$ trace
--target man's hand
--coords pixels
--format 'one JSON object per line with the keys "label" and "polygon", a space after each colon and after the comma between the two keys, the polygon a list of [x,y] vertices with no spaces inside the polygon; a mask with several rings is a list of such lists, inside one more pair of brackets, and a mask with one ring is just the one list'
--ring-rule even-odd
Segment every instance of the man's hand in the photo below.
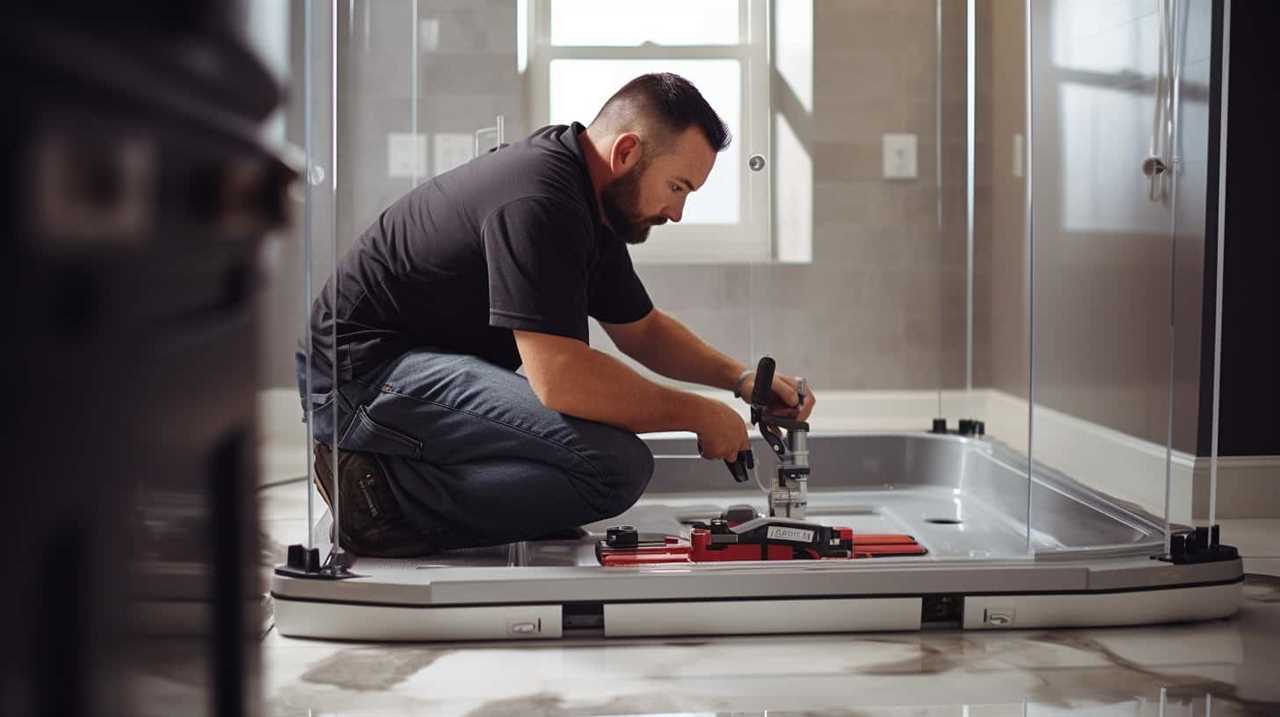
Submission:
{"label": "man's hand", "polygon": [[699,411],[694,429],[698,436],[699,451],[702,456],[709,459],[719,458],[731,462],[736,460],[738,453],[750,447],[746,424],[734,410],[724,403],[713,400],[705,400],[704,410]]}
{"label": "man's hand", "polygon": [[[785,375],[775,372],[772,385],[772,392],[766,412],[771,415],[803,421],[807,420],[812,411],[816,401],[811,386],[807,386],[803,405],[799,405],[796,389],[798,378]],[[752,370],[740,383],[743,402],[750,403],[752,390],[755,382],[756,372]]]}

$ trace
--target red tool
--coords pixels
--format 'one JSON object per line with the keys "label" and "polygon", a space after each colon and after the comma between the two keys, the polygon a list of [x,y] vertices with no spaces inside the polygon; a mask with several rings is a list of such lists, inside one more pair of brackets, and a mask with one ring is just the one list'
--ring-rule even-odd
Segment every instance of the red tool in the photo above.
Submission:
{"label": "red tool", "polygon": [[[608,530],[606,539],[597,543],[596,554],[601,564],[608,567],[690,563],[768,560],[852,559],[893,555],[924,555],[928,551],[909,535],[889,534],[856,534],[849,528],[824,526],[808,522],[758,516],[738,523],[723,516],[705,524],[695,524],[688,540],[675,536],[656,534],[640,534],[632,526],[619,526]],[[736,511],[732,509],[725,514],[734,517]]]}

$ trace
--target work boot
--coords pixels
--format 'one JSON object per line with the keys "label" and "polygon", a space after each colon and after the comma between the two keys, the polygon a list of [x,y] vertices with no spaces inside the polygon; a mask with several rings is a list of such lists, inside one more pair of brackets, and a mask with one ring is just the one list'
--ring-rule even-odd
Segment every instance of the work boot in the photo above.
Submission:
{"label": "work boot", "polygon": [[[421,531],[414,528],[405,518],[375,455],[367,452],[339,451],[338,466],[340,496],[338,530],[343,548],[357,555],[372,557],[415,557],[438,551]],[[323,499],[333,514],[333,455],[328,445],[317,442],[315,446],[315,476],[317,487]]]}

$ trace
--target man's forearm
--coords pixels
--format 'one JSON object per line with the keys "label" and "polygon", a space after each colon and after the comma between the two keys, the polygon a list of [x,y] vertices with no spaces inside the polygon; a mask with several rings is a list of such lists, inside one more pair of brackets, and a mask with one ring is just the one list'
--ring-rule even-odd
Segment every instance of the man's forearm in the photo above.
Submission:
{"label": "man's forearm", "polygon": [[708,410],[710,400],[690,393],[665,387],[648,380],[615,358],[584,346],[581,350],[567,352],[551,360],[547,366],[542,380],[535,382],[535,388],[544,404],[561,413],[616,426],[637,433],[661,431],[696,430]]}
{"label": "man's forearm", "polygon": [[740,362],[722,353],[709,345],[676,319],[655,309],[658,313],[644,340],[629,348],[627,354],[655,372],[672,379],[705,385],[726,390],[733,390],[735,382],[746,367]]}

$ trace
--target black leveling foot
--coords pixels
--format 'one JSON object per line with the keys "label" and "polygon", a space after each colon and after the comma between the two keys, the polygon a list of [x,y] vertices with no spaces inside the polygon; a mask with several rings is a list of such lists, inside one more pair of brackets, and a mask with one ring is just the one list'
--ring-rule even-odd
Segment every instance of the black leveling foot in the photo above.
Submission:
{"label": "black leveling foot", "polygon": [[331,553],[328,559],[322,564],[318,548],[307,548],[300,544],[295,544],[288,547],[286,564],[276,567],[274,572],[279,575],[300,578],[326,580],[344,579],[357,576],[349,571],[350,563],[350,554],[345,552],[341,553]]}
{"label": "black leveling foot", "polygon": [[1219,543],[1219,525],[1214,525],[1210,527],[1201,526],[1188,531],[1173,533],[1170,537],[1170,554],[1160,559],[1176,564],[1194,564],[1234,560],[1239,558],[1237,547]]}

